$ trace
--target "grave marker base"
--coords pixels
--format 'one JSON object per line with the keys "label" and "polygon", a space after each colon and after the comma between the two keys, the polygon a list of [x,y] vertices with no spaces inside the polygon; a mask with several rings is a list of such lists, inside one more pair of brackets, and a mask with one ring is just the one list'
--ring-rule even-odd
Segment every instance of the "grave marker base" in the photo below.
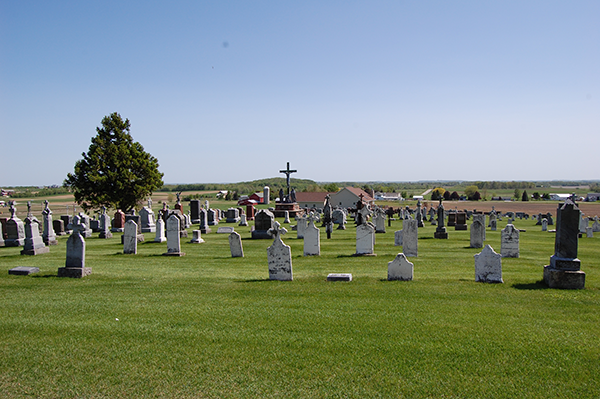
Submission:
{"label": "grave marker base", "polygon": [[64,267],[58,269],[58,277],[60,277],[81,278],[92,274],[92,268],[90,267],[85,267],[81,268],[77,267]]}

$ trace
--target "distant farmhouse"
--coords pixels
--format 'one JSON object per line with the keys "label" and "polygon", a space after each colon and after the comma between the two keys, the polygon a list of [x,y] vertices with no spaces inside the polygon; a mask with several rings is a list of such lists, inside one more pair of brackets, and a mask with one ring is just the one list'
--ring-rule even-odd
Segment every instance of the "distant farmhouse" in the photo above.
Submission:
{"label": "distant farmhouse", "polygon": [[600,193],[588,193],[585,199],[585,201],[590,202],[594,202],[600,200]]}

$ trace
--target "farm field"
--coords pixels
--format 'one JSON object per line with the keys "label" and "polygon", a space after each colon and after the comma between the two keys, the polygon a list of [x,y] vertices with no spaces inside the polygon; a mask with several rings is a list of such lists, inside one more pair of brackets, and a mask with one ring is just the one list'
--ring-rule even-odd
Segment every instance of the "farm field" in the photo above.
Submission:
{"label": "farm field", "polygon": [[[268,281],[266,250],[273,240],[251,240],[249,227],[234,227],[242,235],[245,258],[230,258],[227,234],[206,234],[204,244],[190,244],[182,238],[182,258],[162,257],[167,245],[153,243],[154,234],[149,232],[135,255],[124,255],[119,233],[107,241],[94,237],[87,239],[86,266],[92,267],[93,274],[83,279],[56,278],[57,269],[65,264],[66,236],[46,254],[30,257],[19,255],[20,248],[0,248],[0,391],[3,397],[91,397],[95,398],[154,397],[204,398],[377,397],[596,398],[600,377],[600,237],[579,239],[579,258],[586,273],[586,289],[574,291],[547,289],[541,281],[543,270],[554,250],[554,234],[543,231],[530,220],[515,220],[515,226],[526,231],[521,234],[520,259],[503,258],[503,284],[484,284],[474,282],[474,255],[482,250],[469,248],[469,232],[449,230],[449,240],[433,240],[434,225],[419,229],[419,256],[414,259],[414,281],[387,281],[387,265],[403,248],[394,246],[394,231],[402,228],[402,221],[393,221],[386,234],[376,234],[375,257],[355,257],[355,230],[350,222],[346,231],[336,230],[328,241],[322,228],[320,256],[302,257],[303,243],[292,230],[282,238],[292,249],[294,282]],[[18,266],[39,266],[40,273],[29,276],[8,276],[8,269]],[[494,233],[488,229],[486,243],[500,252],[500,230],[507,223],[505,217]],[[332,272],[352,272],[353,282],[326,282],[326,275]]]}

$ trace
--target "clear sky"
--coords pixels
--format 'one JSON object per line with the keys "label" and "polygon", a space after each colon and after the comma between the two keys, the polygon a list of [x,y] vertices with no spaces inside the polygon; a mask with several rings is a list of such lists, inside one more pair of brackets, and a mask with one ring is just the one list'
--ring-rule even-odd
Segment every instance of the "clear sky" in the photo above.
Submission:
{"label": "clear sky", "polygon": [[103,117],[115,111],[131,121],[131,134],[159,161],[165,183],[236,182],[278,176],[288,160],[298,172],[291,177],[328,181],[506,180],[600,179],[600,0],[555,1],[213,1],[0,1],[0,186],[61,184],[88,146]]}

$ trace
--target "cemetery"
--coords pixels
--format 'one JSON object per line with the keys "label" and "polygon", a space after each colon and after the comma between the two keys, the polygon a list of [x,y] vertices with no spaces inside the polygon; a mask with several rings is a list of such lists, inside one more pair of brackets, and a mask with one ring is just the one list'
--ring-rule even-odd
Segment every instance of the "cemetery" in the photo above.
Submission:
{"label": "cemetery", "polygon": [[[405,219],[377,208],[377,203],[366,204],[354,214],[335,208],[327,221],[318,212],[298,212],[288,220],[269,211],[275,204],[258,204],[251,209],[255,218],[242,225],[249,212],[228,201],[162,203],[156,199],[140,211],[143,217],[103,211],[91,218],[72,208],[67,215],[50,201],[29,217],[16,208],[10,245],[0,248],[3,336],[0,385],[5,390],[42,397],[82,396],[133,397],[196,397],[206,390],[210,397],[444,397],[594,397],[600,380],[598,357],[600,346],[600,237],[585,234],[593,230],[594,214],[586,207],[586,227],[570,207],[568,216],[557,216],[560,203],[553,202],[553,224],[543,231],[536,217],[509,216],[497,202],[492,224],[482,204],[446,202],[418,204],[414,200],[402,205]],[[32,220],[55,225],[65,220],[55,235]],[[459,230],[447,222],[456,207],[459,211]],[[44,247],[40,230],[55,244]],[[89,224],[100,219],[97,231],[89,233]],[[327,223],[336,223],[344,229],[326,228]],[[26,220],[21,234],[20,219]],[[21,255],[27,247],[32,255]]]}

